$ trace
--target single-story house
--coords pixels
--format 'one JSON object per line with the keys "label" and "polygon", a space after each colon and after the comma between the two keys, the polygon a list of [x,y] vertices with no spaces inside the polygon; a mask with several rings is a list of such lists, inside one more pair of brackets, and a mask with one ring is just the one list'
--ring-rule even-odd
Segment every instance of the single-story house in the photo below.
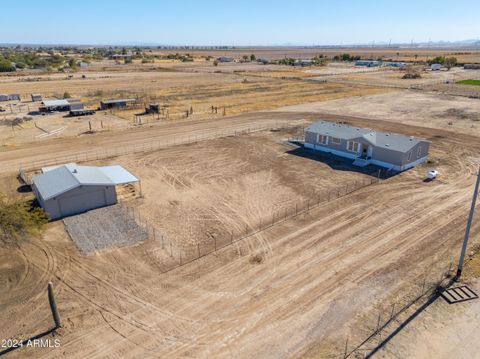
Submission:
{"label": "single-story house", "polygon": [[115,108],[125,108],[129,104],[137,102],[137,100],[135,99],[118,99],[114,100],[100,101],[100,108],[101,110],[105,110]]}
{"label": "single-story house", "polygon": [[56,219],[85,212],[94,209],[118,203],[115,185],[140,181],[135,176],[120,166],[92,167],[94,166],[80,166],[74,163],[68,164],[41,169],[43,173],[32,178],[32,189],[40,205],[45,211],[49,219]]}
{"label": "single-story house", "polygon": [[362,167],[371,164],[397,171],[402,171],[413,167],[426,161],[428,157],[430,142],[420,138],[391,133],[376,131],[370,129],[353,127],[348,125],[325,121],[320,121],[311,125],[305,129],[305,147],[354,160],[353,164]]}

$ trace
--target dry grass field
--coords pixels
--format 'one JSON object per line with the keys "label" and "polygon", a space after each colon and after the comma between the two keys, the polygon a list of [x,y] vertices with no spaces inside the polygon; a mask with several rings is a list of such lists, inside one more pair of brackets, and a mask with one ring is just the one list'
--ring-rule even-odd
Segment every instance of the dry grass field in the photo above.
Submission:
{"label": "dry grass field", "polygon": [[[285,139],[301,135],[305,125],[320,119],[345,122],[356,126],[426,138],[431,142],[429,162],[324,202],[317,206],[196,260],[172,269],[172,258],[158,238],[85,255],[76,248],[60,220],[48,223],[41,237],[27,236],[14,245],[0,246],[0,338],[26,339],[45,332],[53,326],[46,293],[46,282],[53,281],[63,327],[43,338],[60,339],[60,348],[19,348],[5,355],[14,358],[115,358],[162,357],[175,358],[343,358],[346,337],[352,347],[365,339],[377,317],[379,308],[416,289],[420,280],[437,280],[442,270],[457,258],[480,157],[479,100],[461,95],[447,95],[433,89],[403,90],[398,71],[357,69],[343,65],[304,69],[248,64],[221,64],[217,67],[200,60],[193,63],[161,62],[150,64],[115,65],[112,61],[99,62],[68,80],[64,74],[29,74],[23,77],[0,76],[0,93],[43,93],[49,96],[67,91],[94,107],[102,97],[138,96],[141,101],[157,100],[168,107],[172,118],[151,119],[140,125],[132,123],[136,110],[105,112],[81,119],[68,119],[59,114],[35,116],[13,132],[10,126],[0,125],[0,191],[13,200],[27,200],[33,197],[17,178],[19,166],[35,161],[39,166],[55,158],[74,158],[77,163],[122,165],[142,180],[142,197],[122,200],[179,246],[210,243],[226,234],[267,221],[276,213],[350,183],[371,179],[376,169],[361,170],[335,158],[313,155],[285,143]],[[391,358],[424,358],[428,350],[420,343],[414,348],[410,345],[418,335],[426,342],[436,342],[428,332],[421,336],[418,328],[434,330],[446,307],[434,308],[440,311],[393,341],[377,356]],[[288,54],[306,58],[311,53],[361,52],[403,57],[444,55],[454,50],[338,49],[290,49]],[[474,79],[477,73],[458,70],[422,74],[421,86],[443,81],[446,76]],[[461,333],[476,330],[465,318],[478,315],[478,302],[450,322]],[[257,57],[283,57],[281,49],[254,50]],[[207,135],[212,139],[179,145],[174,139]],[[110,154],[106,159],[94,161],[82,156],[86,151]],[[17,113],[1,112],[0,122],[28,114],[24,109]],[[436,181],[424,182],[426,172],[434,167],[440,174]],[[478,244],[480,221],[474,221],[471,244]],[[270,129],[236,136],[236,132],[260,126]],[[45,131],[66,127],[59,135],[36,137]],[[439,324],[440,338],[448,338],[452,333]],[[211,106],[226,107],[226,113],[211,114]],[[476,272],[468,268],[468,280],[475,284]],[[181,113],[193,106],[194,114],[186,119]],[[227,54],[251,53],[251,49],[239,49]],[[152,143],[170,144],[154,151]],[[451,354],[446,347],[437,356]],[[225,54],[221,51],[209,51],[214,56]],[[89,119],[94,131],[87,131]],[[200,57],[204,52],[191,50]]]}

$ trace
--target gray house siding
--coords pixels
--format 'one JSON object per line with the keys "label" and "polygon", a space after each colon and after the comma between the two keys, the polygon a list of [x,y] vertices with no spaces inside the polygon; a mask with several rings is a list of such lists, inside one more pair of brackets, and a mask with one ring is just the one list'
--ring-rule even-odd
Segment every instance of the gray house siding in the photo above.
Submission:
{"label": "gray house siding", "polygon": [[[430,142],[422,140],[407,151],[403,152],[392,149],[387,147],[375,145],[363,137],[357,137],[349,139],[340,138],[340,143],[333,143],[332,136],[324,135],[328,137],[327,144],[321,143],[318,140],[319,133],[308,131],[305,131],[305,147],[335,154],[347,158],[354,159],[363,155],[365,148],[365,153],[370,159],[370,163],[397,170],[405,170],[418,164],[425,161],[428,155]],[[349,141],[353,141],[361,144],[358,153],[347,150]],[[412,154],[409,160],[409,153]]]}
{"label": "gray house siding", "polygon": [[82,213],[89,210],[110,205],[117,203],[117,199],[115,186],[95,186],[83,185],[44,202],[39,195],[39,202],[42,206],[50,219],[55,219],[71,215]]}

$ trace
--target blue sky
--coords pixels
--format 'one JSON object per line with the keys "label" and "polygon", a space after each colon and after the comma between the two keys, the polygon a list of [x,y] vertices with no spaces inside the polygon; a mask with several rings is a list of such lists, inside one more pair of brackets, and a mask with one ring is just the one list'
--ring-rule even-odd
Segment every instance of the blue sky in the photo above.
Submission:
{"label": "blue sky", "polygon": [[304,0],[300,1],[207,0],[203,1],[183,0],[158,1],[148,0],[123,1],[119,0],[80,0],[76,1],[42,0],[9,1],[0,18],[0,43],[115,44],[150,43],[181,45],[234,45],[238,46],[291,44],[302,45],[362,44],[382,41],[396,43],[413,41],[480,39],[480,0],[465,0],[449,1],[441,0],[353,1],[349,0],[337,1]]}

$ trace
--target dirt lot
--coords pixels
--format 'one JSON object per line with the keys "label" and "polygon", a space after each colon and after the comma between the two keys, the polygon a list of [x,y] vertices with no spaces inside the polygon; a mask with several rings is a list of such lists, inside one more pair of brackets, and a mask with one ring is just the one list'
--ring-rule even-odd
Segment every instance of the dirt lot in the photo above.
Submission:
{"label": "dirt lot", "polygon": [[[68,238],[59,222],[50,225],[43,239],[27,239],[17,249],[1,249],[3,280],[0,306],[6,325],[0,329],[0,337],[28,337],[46,330],[51,325],[45,291],[46,280],[54,280],[64,325],[58,337],[62,344],[60,349],[20,349],[13,352],[12,357],[28,356],[43,357],[165,356],[172,357],[289,357],[297,354],[312,355],[341,352],[341,343],[358,314],[369,310],[392,291],[405,285],[427,266],[431,268],[450,259],[462,238],[462,233],[456,229],[464,224],[479,147],[477,137],[384,122],[349,118],[359,125],[422,135],[433,141],[431,158],[442,175],[437,182],[427,183],[422,182],[427,166],[423,166],[324,205],[303,216],[286,222],[221,251],[166,274],[161,274],[166,256],[157,243],[151,240],[139,245],[86,257],[79,253]],[[197,206],[202,208],[209,194],[230,185],[239,200],[243,182],[255,185],[256,180],[263,200],[281,200],[276,190],[292,195],[303,186],[311,186],[313,177],[306,173],[298,175],[298,186],[288,188],[283,181],[291,181],[287,174],[298,167],[314,169],[316,163],[288,164],[298,160],[281,153],[279,145],[248,147],[255,135],[236,140],[241,144],[212,153],[215,143],[204,143],[204,149],[189,152],[192,160],[182,160],[192,168],[181,169],[172,161],[178,148],[145,156],[145,175],[153,175],[155,167],[147,168],[148,164],[169,169],[184,181],[188,179],[199,189]],[[274,170],[270,178],[260,160],[273,161],[274,168],[283,163],[289,172]],[[189,189],[177,181],[174,196],[183,200]],[[225,177],[225,184],[208,188],[209,172],[221,183],[219,175]],[[251,175],[236,182],[229,177],[231,171],[242,174],[242,168]],[[238,204],[260,202],[246,195],[246,199]],[[159,185],[166,188],[171,180],[163,178]],[[204,157],[215,159],[210,170]],[[247,163],[239,169],[235,167],[242,159]],[[324,186],[332,183],[321,179],[318,185]],[[474,237],[480,230],[476,223],[473,229]],[[212,193],[214,203],[222,197]],[[245,154],[233,154],[243,147]],[[208,171],[199,171],[202,162]],[[426,260],[424,253],[435,254]],[[281,158],[270,159],[276,152]]]}
{"label": "dirt lot", "polygon": [[279,112],[291,111],[296,112],[309,111],[321,114],[326,113],[363,117],[425,127],[443,129],[453,133],[466,133],[480,135],[480,118],[478,114],[480,110],[480,100],[463,97],[433,93],[414,91],[397,92],[370,96],[351,98],[347,100],[337,100],[318,103],[312,103],[284,108],[278,108]]}
{"label": "dirt lot", "polygon": [[[103,165],[120,164],[142,179],[142,192],[144,196],[140,201],[129,202],[129,206],[136,205],[139,213],[171,240],[180,245],[191,245],[211,243],[214,238],[224,242],[229,239],[232,232],[245,232],[245,227],[256,228],[262,223],[271,222],[273,215],[283,215],[286,209],[290,210],[303,203],[347,183],[352,185],[355,180],[361,181],[371,177],[366,174],[352,172],[352,168],[340,161],[330,160],[325,163],[311,158],[304,158],[309,153],[297,151],[279,141],[301,134],[303,127],[299,127],[297,131],[261,132],[246,136],[232,137],[182,146],[146,154],[117,157],[108,161],[98,162]],[[371,168],[370,173],[376,174],[375,170]]]}
{"label": "dirt lot", "polygon": [[[187,119],[196,120],[218,118],[228,115],[268,109],[289,105],[314,101],[323,101],[361,95],[384,93],[390,89],[372,86],[319,83],[301,80],[312,75],[303,70],[285,66],[270,66],[236,63],[218,65],[213,73],[205,69],[213,69],[213,65],[207,65],[203,62],[189,63],[187,68],[185,63],[174,62],[151,67],[153,68],[115,65],[119,68],[116,72],[109,68],[105,71],[91,70],[70,74],[49,74],[6,76],[0,76],[0,93],[20,93],[24,101],[10,108],[7,103],[0,104],[6,111],[0,113],[0,144],[9,146],[32,141],[43,141],[52,137],[71,137],[85,135],[85,131],[90,131],[88,121],[91,120],[93,131],[106,131],[116,129],[126,129],[136,126],[135,115],[143,113],[146,103],[158,102],[165,110],[159,118],[163,121],[176,121],[186,119],[186,111],[191,109],[193,113]],[[135,108],[111,112],[102,111],[91,117],[71,119],[63,117],[64,112],[45,116],[34,115],[40,105],[29,100],[30,93],[41,93],[45,98],[62,97],[65,91],[73,97],[79,98],[90,108],[94,109],[98,108],[100,101],[113,98],[138,98],[138,104]],[[8,124],[13,118],[27,116],[32,117],[32,122],[12,128]],[[142,116],[142,122],[158,123],[152,116]],[[45,135],[46,132],[58,130],[54,135]],[[216,112],[212,114],[212,106],[217,107]],[[35,127],[35,122],[40,128]]]}

